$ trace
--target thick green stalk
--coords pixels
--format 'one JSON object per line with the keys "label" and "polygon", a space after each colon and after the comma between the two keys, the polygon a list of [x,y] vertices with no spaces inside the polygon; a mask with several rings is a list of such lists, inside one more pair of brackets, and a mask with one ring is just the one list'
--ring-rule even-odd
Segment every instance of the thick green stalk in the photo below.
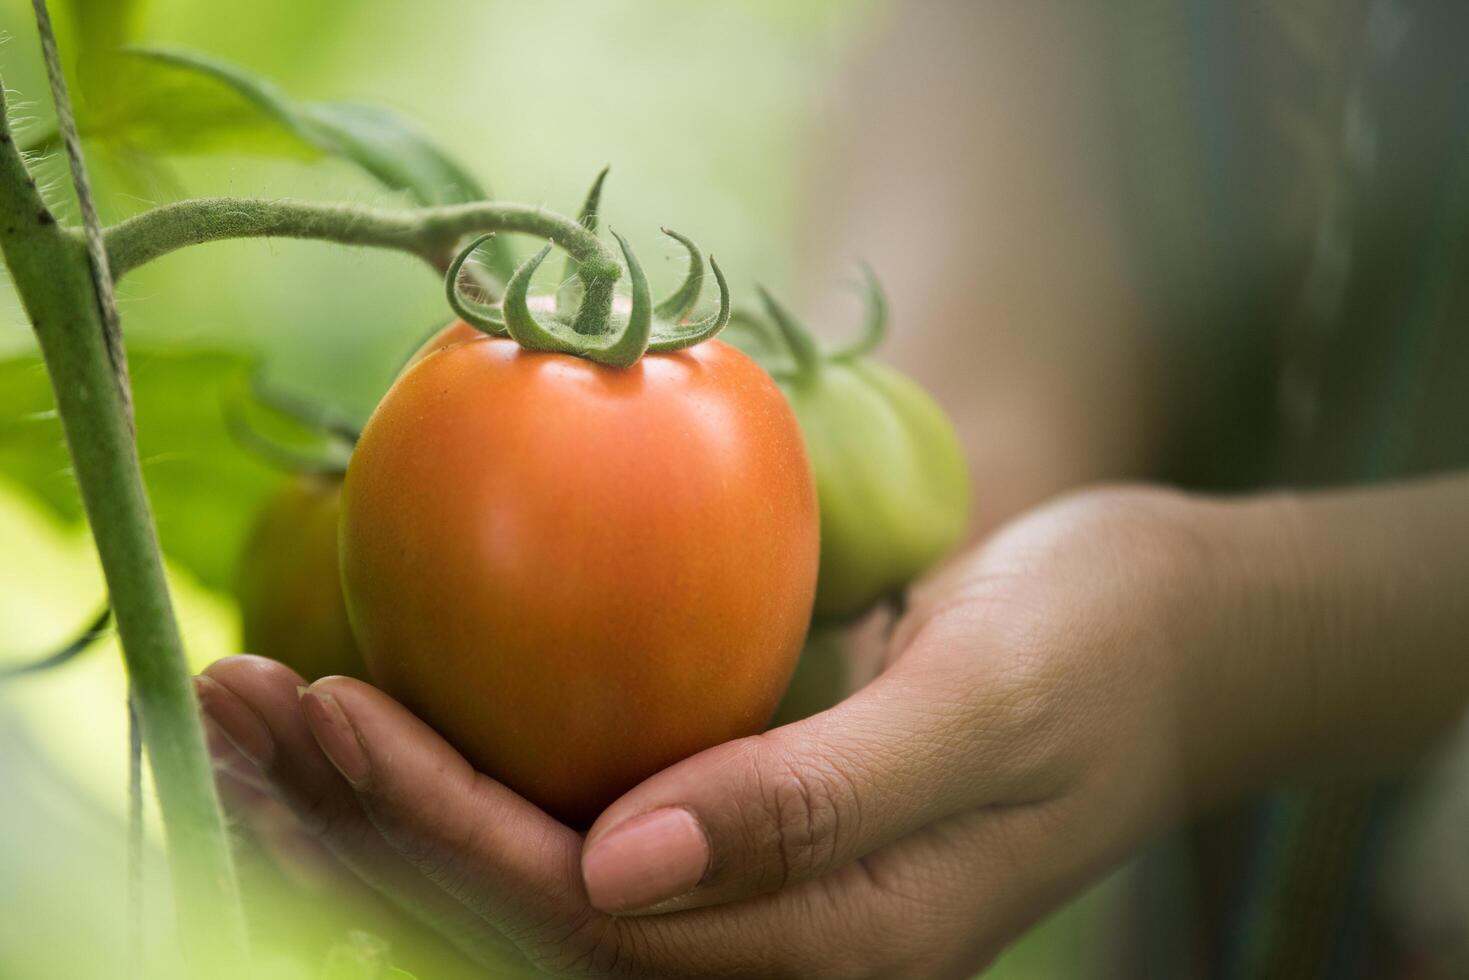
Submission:
{"label": "thick green stalk", "polygon": [[195,970],[220,975],[243,973],[247,953],[243,917],[228,844],[140,470],[125,387],[108,351],[100,301],[83,237],[59,226],[40,196],[14,144],[0,100],[0,250],[41,345],[83,501],[104,571],[165,823],[182,937]]}
{"label": "thick green stalk", "polygon": [[389,210],[285,200],[211,198],[188,200],[156,208],[107,229],[105,236],[109,261],[116,277],[165,254],[190,245],[226,239],[252,237],[280,237],[326,240],[345,244],[392,248],[418,255],[440,270],[448,267],[461,237],[484,231],[519,232],[547,239],[564,248],[579,264],[581,278],[615,282],[622,270],[611,250],[580,222],[542,208],[510,203],[484,202],[427,208]]}

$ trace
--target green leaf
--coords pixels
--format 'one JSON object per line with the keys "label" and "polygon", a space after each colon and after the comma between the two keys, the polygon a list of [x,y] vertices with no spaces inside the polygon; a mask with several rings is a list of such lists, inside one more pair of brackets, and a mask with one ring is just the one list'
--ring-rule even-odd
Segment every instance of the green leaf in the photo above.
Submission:
{"label": "green leaf", "polygon": [[139,0],[68,0],[62,5],[63,19],[71,26],[69,54],[85,87],[94,90],[96,97],[106,99],[117,93],[114,86],[100,84],[107,60],[134,38],[143,5]]}
{"label": "green leaf", "polygon": [[400,116],[378,107],[348,103],[312,103],[296,107],[300,119],[316,132],[319,146],[326,152],[351,160],[387,187],[405,191],[418,203],[428,205],[464,203],[487,199],[487,193],[466,170],[436,147]]}
{"label": "green leaf", "polygon": [[247,77],[220,63],[209,70],[180,59],[131,50],[112,62],[112,97],[98,100],[87,87],[78,111],[80,132],[88,141],[128,147],[135,152],[162,155],[186,155],[231,152],[303,159],[319,159],[325,151],[293,117],[287,100],[266,83],[246,84]]}
{"label": "green leaf", "polygon": [[[272,83],[231,64],[203,54],[176,49],[147,47],[128,49],[121,81],[129,96],[108,106],[108,116],[83,121],[84,136],[126,143],[151,153],[172,154],[239,152],[306,158],[328,156],[353,163],[380,183],[423,205],[443,205],[489,199],[487,189],[465,168],[426,137],[413,123],[388,110],[362,104],[294,101]],[[494,242],[486,250],[489,268],[504,283],[514,271],[513,257],[502,242]]]}
{"label": "green leaf", "polygon": [[[241,138],[241,123],[272,131],[292,143],[298,153],[327,155],[353,162],[388,188],[406,192],[415,202],[426,205],[459,203],[487,199],[486,189],[462,166],[437,147],[410,122],[392,112],[376,107],[349,103],[295,102],[270,82],[223,61],[199,53],[163,48],[134,48],[129,51],[136,76],[157,86],[172,85],[172,104],[159,105],[154,98],[144,98],[151,111],[192,123],[192,131],[180,132],[159,124],[140,108],[128,116],[133,126],[148,126],[150,138],[145,143],[157,153],[192,145],[227,146],[233,142],[248,148],[253,137]],[[217,115],[222,93],[231,95],[236,112],[227,116]]]}
{"label": "green leaf", "polygon": [[[141,460],[164,551],[209,586],[225,590],[231,585],[236,555],[250,521],[280,478],[275,472],[231,442],[221,405],[247,388],[253,364],[241,355],[223,352],[132,349],[130,359]],[[67,520],[83,519],[48,379],[40,362],[33,357],[0,361],[0,471]]]}

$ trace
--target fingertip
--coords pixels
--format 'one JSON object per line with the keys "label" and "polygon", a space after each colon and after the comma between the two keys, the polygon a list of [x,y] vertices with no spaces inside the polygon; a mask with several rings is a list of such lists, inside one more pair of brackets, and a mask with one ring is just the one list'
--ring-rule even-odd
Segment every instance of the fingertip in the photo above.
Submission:
{"label": "fingertip", "polygon": [[229,687],[210,676],[199,676],[194,680],[194,690],[208,725],[253,766],[260,768],[269,764],[275,753],[275,742],[269,727],[259,713]]}
{"label": "fingertip", "polygon": [[301,691],[299,698],[302,710],[313,736],[328,759],[354,789],[365,789],[371,777],[371,765],[359,731],[329,687],[313,685]]}
{"label": "fingertip", "polygon": [[264,685],[285,685],[298,686],[306,683],[300,674],[284,664],[266,657],[250,654],[239,654],[222,658],[211,664],[200,675],[213,679],[234,689],[238,684],[254,687]]}
{"label": "fingertip", "polygon": [[710,868],[711,852],[708,836],[696,816],[686,808],[674,806],[662,808],[631,818],[608,829],[584,846],[581,861],[583,881],[590,904],[602,911],[620,915],[649,911],[696,888]]}
{"label": "fingertip", "polygon": [[344,675],[326,675],[307,684],[303,683],[298,689],[298,695],[304,696],[308,694],[320,696],[329,696],[341,703],[368,710],[366,702],[378,700],[392,701],[386,694],[374,686],[359,679]]}

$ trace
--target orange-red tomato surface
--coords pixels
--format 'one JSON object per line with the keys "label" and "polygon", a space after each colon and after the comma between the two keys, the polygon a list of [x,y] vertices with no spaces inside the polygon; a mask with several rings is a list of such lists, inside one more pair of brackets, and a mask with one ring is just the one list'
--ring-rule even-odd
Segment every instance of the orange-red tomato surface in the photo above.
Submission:
{"label": "orange-red tomato surface", "polygon": [[373,679],[440,731],[479,768],[564,820],[583,827],[616,797],[656,771],[709,746],[763,729],[788,682],[805,635],[813,601],[819,549],[817,501],[800,431],[783,395],[760,367],[733,348],[714,340],[675,354],[651,355],[620,371],[570,356],[526,352],[509,340],[480,337],[430,353],[397,380],[362,433],[345,483],[340,537],[344,585],[353,625]]}
{"label": "orange-red tomato surface", "polygon": [[461,319],[456,319],[439,330],[420,345],[404,365],[404,372],[436,351],[488,335]]}

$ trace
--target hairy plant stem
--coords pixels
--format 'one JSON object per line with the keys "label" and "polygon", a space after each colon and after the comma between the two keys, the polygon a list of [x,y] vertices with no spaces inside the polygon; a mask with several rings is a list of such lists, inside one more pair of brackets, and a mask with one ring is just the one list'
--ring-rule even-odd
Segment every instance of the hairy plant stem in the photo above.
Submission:
{"label": "hairy plant stem", "polygon": [[417,255],[441,272],[451,263],[459,240],[470,234],[485,231],[523,233],[547,239],[562,247],[578,262],[581,279],[617,279],[621,267],[609,248],[581,223],[546,209],[513,203],[485,202],[423,208],[390,210],[286,200],[209,198],[180,201],[145,212],[106,230],[105,239],[109,261],[115,277],[185,246],[233,238],[274,237],[326,240],[343,244],[390,248]]}
{"label": "hairy plant stem", "polygon": [[182,940],[194,971],[220,976],[244,974],[247,952],[244,924],[234,870],[138,460],[125,382],[117,369],[104,327],[104,305],[83,234],[60,227],[40,196],[12,139],[0,84],[0,249],[39,341],[48,370],[82,499],[104,571],[165,824]]}

